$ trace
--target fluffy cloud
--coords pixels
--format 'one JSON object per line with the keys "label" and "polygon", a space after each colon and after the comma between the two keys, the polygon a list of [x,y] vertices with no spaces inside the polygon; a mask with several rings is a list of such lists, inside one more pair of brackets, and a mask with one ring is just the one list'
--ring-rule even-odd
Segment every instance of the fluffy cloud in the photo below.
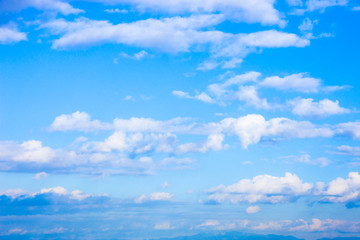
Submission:
{"label": "fluffy cloud", "polygon": [[0,27],[0,44],[6,44],[15,43],[21,41],[25,41],[27,40],[27,36],[25,33],[21,32],[20,33],[17,29],[5,26],[1,26],[3,27]]}
{"label": "fluffy cloud", "polygon": [[228,19],[238,21],[244,21],[248,23],[261,23],[265,25],[271,25],[275,24],[283,26],[287,23],[283,20],[282,20],[278,11],[274,8],[275,0],[256,0],[251,2],[244,0],[237,1],[225,0],[182,0],[168,1],[154,0],[156,1],[140,0],[92,0],[95,1],[113,4],[130,4],[136,7],[140,11],[144,11],[148,10],[179,14],[184,13],[223,13]]}
{"label": "fluffy cloud", "polygon": [[49,11],[47,10],[59,12],[65,15],[74,14],[78,14],[82,12],[83,12],[83,10],[77,9],[72,7],[70,4],[65,1],[59,0],[4,0],[0,2],[0,7],[1,11],[20,11],[24,9],[32,7],[33,8],[44,11]]}
{"label": "fluffy cloud", "polygon": [[296,121],[285,118],[274,118],[267,121],[263,116],[255,114],[251,114],[238,118],[239,119],[229,118],[224,119],[218,124],[209,124],[215,129],[217,129],[228,135],[234,135],[239,137],[243,148],[247,148],[249,145],[258,143],[264,137],[273,137],[296,138],[332,137],[334,133],[330,128],[322,127],[317,127],[311,123],[306,121]]}
{"label": "fluffy cloud", "polygon": [[100,122],[99,120],[93,120],[92,122],[90,115],[84,112],[81,112],[77,111],[69,115],[63,114],[55,118],[54,122],[53,122],[49,128],[50,131],[70,131],[72,130],[88,132],[88,131],[103,130],[110,129],[113,127],[109,124]]}
{"label": "fluffy cloud", "polygon": [[260,207],[256,206],[251,206],[246,209],[246,213],[251,214],[256,213],[260,211]]}
{"label": "fluffy cloud", "polygon": [[296,115],[307,117],[317,117],[321,118],[333,115],[341,114],[350,113],[350,110],[348,109],[343,108],[339,106],[339,102],[336,100],[335,102],[328,99],[324,99],[318,102],[314,102],[312,98],[308,98],[306,99],[302,98],[298,98],[290,101],[289,102],[290,105],[293,106],[292,113]]}
{"label": "fluffy cloud", "polygon": [[182,154],[190,152],[199,152],[203,153],[207,152],[211,150],[216,151],[220,150],[224,148],[223,143],[224,139],[224,135],[222,134],[213,134],[209,135],[206,141],[198,143],[188,143],[182,144],[177,147],[175,151],[176,154]]}
{"label": "fluffy cloud", "polygon": [[316,194],[322,195],[322,201],[338,203],[348,202],[359,201],[360,189],[360,176],[358,172],[350,172],[346,179],[338,178],[332,181],[326,186],[322,183],[318,183],[317,189],[318,193]]}
{"label": "fluffy cloud", "polygon": [[45,172],[40,172],[36,174],[34,174],[36,175],[32,178],[36,180],[43,178],[45,178],[49,175]]}
{"label": "fluffy cloud", "polygon": [[206,30],[209,28],[217,25],[225,20],[224,16],[220,14],[212,14],[210,15],[195,15],[188,17],[176,17],[156,19],[149,19],[114,25],[106,21],[91,20],[86,18],[79,18],[72,22],[61,19],[54,20],[40,25],[42,29],[48,29],[54,34],[61,35],[60,38],[54,41],[52,47],[55,49],[64,49],[79,46],[88,46],[106,43],[115,43],[138,47],[158,50],[163,52],[172,53],[186,52],[190,51],[193,47],[202,46],[202,49],[209,49],[212,59],[228,59],[223,63],[228,66],[241,62],[241,58],[260,48],[303,47],[310,45],[309,39],[301,38],[295,34],[283,32],[275,30],[262,31],[248,34],[236,34],[226,33],[215,30]]}
{"label": "fluffy cloud", "polygon": [[252,203],[259,202],[280,203],[289,201],[301,196],[310,194],[313,187],[313,185],[309,183],[303,183],[297,176],[287,172],[284,177],[278,177],[267,175],[261,175],[257,176],[252,179],[244,179],[235,184],[228,186],[221,185],[208,191],[210,195],[207,200],[218,202],[230,201],[231,203],[246,202]]}
{"label": "fluffy cloud", "polygon": [[40,141],[30,140],[31,141],[26,141],[21,144],[9,141],[4,141],[0,142],[0,159],[5,160],[7,159],[16,162],[26,162],[45,163],[50,161],[55,158],[56,154],[54,150],[48,147],[44,147]]}
{"label": "fluffy cloud", "polygon": [[[239,75],[235,75],[229,72],[221,76],[221,82],[208,85],[206,90],[200,94],[206,96],[206,101],[203,99],[199,99],[198,95],[192,96],[189,93],[177,90],[172,93],[178,97],[198,100],[210,103],[216,103],[220,105],[226,105],[231,102],[237,101],[243,103],[248,106],[252,106],[259,109],[282,109],[286,108],[286,104],[271,103],[265,98],[260,96],[261,90],[265,88],[271,88],[282,91],[288,91],[306,93],[315,93],[320,91],[328,92],[343,89],[347,86],[321,86],[321,80],[316,78],[308,77],[303,73],[294,74],[282,77],[276,76],[272,76],[261,79],[261,73],[252,71]],[[336,114],[348,113],[350,110],[340,107],[338,102],[324,99],[317,103],[310,98],[307,99],[297,98],[287,102],[287,105],[293,106],[293,113],[297,115],[319,117],[323,117]]]}
{"label": "fluffy cloud", "polygon": [[150,201],[167,201],[171,200],[174,196],[174,194],[166,192],[155,192],[148,195],[142,195],[135,199],[135,203],[142,203]]}
{"label": "fluffy cloud", "polygon": [[355,139],[360,139],[360,122],[358,121],[354,122],[341,123],[337,125],[337,129],[336,130],[338,134],[347,135],[348,135]]}
{"label": "fluffy cloud", "polygon": [[0,142],[0,171],[12,171],[36,173],[40,171],[55,172],[80,173],[93,175],[108,174],[148,174],[152,173],[153,163],[150,161],[144,161],[143,157],[130,158],[121,153],[117,152],[86,151],[81,150],[81,146],[86,143],[80,143],[80,147],[77,145],[72,146],[74,150],[68,148],[60,149],[53,149],[44,145],[39,141],[31,140],[20,143],[9,141]]}
{"label": "fluffy cloud", "polygon": [[216,25],[222,21],[222,15],[201,15],[186,18],[178,17],[159,19],[150,19],[142,20],[130,23],[123,23],[114,25],[106,21],[97,21],[84,18],[80,18],[73,22],[68,22],[63,19],[58,19],[41,25],[41,28],[48,28],[54,33],[59,34],[63,34],[60,39],[56,40],[53,44],[53,48],[65,48],[77,46],[99,44],[108,42],[119,43],[139,47],[157,49],[166,52],[186,52],[193,44],[200,43],[209,43],[209,41],[220,41],[225,36],[220,32],[214,31],[202,32],[198,29]]}
{"label": "fluffy cloud", "polygon": [[[227,138],[238,137],[241,146],[245,149],[254,144],[270,138],[276,141],[291,139],[306,138],[331,137],[335,134],[341,135],[348,134],[347,128],[352,131],[357,130],[347,126],[354,123],[346,123],[333,126],[317,126],[308,121],[297,121],[286,118],[278,118],[266,119],[260,114],[251,114],[236,118],[225,118],[219,122],[199,123],[183,118],[177,118],[166,121],[160,121],[146,118],[114,119],[113,123],[107,123],[96,120],[92,120],[88,114],[83,112],[76,112],[72,114],[57,116],[49,128],[53,131],[89,131],[114,129],[106,139],[93,141],[91,133],[88,138],[80,137],[66,147],[57,149],[45,146],[39,141],[31,140],[20,143],[9,141],[0,141],[0,170],[5,171],[15,171],[37,173],[43,171],[50,173],[67,171],[73,173],[83,173],[92,175],[105,174],[151,174],[158,169],[178,169],[189,168],[195,161],[185,157],[180,158],[176,156],[192,153],[205,153],[211,151],[218,151],[228,147]],[[310,161],[309,157],[301,157],[298,161],[309,163],[319,164],[323,166],[327,164],[329,160],[321,158]],[[178,135],[191,137],[195,135],[205,137],[202,141],[192,142],[194,141],[182,142],[178,139]]]}
{"label": "fluffy cloud", "polygon": [[322,182],[317,182],[316,184],[308,183],[304,183],[295,175],[287,172],[284,177],[279,177],[267,175],[260,175],[256,176],[252,179],[242,179],[237,183],[228,186],[220,185],[207,191],[209,195],[207,201],[221,203],[228,201],[234,204],[242,202],[257,203],[277,203],[290,202],[302,197],[311,197],[317,199],[316,201],[330,203],[357,203],[360,199],[360,176],[358,172],[350,172],[346,178],[337,178],[326,184]]}
{"label": "fluffy cloud", "polygon": [[260,83],[260,86],[278,89],[279,90],[289,90],[301,92],[306,93],[318,92],[321,83],[320,79],[313,78],[309,77],[305,77],[305,73],[301,73],[297,74],[293,74],[288,76],[283,77],[275,76],[271,77],[267,77],[264,81]]}

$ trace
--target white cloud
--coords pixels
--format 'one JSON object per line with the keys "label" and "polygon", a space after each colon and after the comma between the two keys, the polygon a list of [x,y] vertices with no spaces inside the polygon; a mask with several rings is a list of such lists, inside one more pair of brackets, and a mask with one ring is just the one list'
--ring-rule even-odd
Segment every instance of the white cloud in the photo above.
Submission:
{"label": "white cloud", "polygon": [[76,190],[69,192],[68,190],[61,186],[56,186],[58,187],[46,188],[42,189],[39,191],[35,192],[31,192],[19,189],[12,189],[0,192],[0,195],[4,195],[8,196],[12,198],[17,198],[21,197],[21,199],[32,198],[39,195],[48,194],[52,194],[60,196],[65,196],[71,199],[82,201],[88,198],[93,197],[107,197],[110,195],[106,194],[86,194],[81,191],[77,190]]}
{"label": "white cloud", "polygon": [[221,185],[209,190],[210,195],[207,200],[221,202],[229,201],[234,204],[240,202],[247,202],[252,203],[259,202],[278,203],[292,201],[294,198],[310,194],[313,187],[313,185],[309,183],[304,183],[295,175],[287,172],[284,177],[278,177],[267,175],[259,175],[251,179],[243,179],[235,184],[227,186]]}
{"label": "white cloud", "polygon": [[323,11],[327,8],[330,7],[339,6],[343,6],[347,5],[348,1],[349,0],[309,0],[305,3],[308,11],[314,11],[318,10]]}
{"label": "white cloud", "polygon": [[0,44],[7,44],[14,43],[27,40],[27,36],[26,33],[20,32],[15,28],[12,28],[8,26],[4,26],[0,27]]}
{"label": "white cloud", "polygon": [[178,97],[181,98],[194,99],[207,103],[213,103],[216,101],[210,97],[207,93],[203,92],[198,94],[194,96],[191,96],[189,93],[181,91],[175,90],[171,92],[173,95]]}
{"label": "white cloud", "polygon": [[45,172],[40,172],[36,174],[33,178],[34,179],[39,180],[37,179],[45,178],[49,175]]}
{"label": "white cloud", "polygon": [[345,145],[341,145],[336,148],[337,150],[337,154],[345,155],[356,156],[360,156],[360,147],[354,147]]}
{"label": "white cloud", "polygon": [[128,12],[128,10],[124,9],[120,9],[117,8],[113,9],[105,9],[104,11],[107,13],[114,13],[127,14]]}
{"label": "white cloud", "polygon": [[[330,7],[341,6],[345,6],[348,4],[348,0],[307,0],[305,3],[305,8],[299,8],[294,10],[293,13],[294,14],[298,15],[302,15],[306,12],[320,11],[322,13],[324,12],[326,8]],[[301,6],[303,5],[298,5]]]}
{"label": "white cloud", "polygon": [[74,8],[68,3],[66,1],[58,0],[5,0],[0,3],[0,9],[2,9],[2,11],[20,11],[24,9],[32,7],[43,11],[54,11],[62,13],[64,15],[74,14],[78,14],[84,12],[83,10]]}
{"label": "white cloud", "polygon": [[348,135],[355,139],[360,139],[360,122],[358,121],[354,122],[352,122],[342,123],[338,124],[337,127],[336,132],[339,134],[344,135]]}
{"label": "white cloud", "polygon": [[99,120],[91,120],[91,119],[90,115],[84,112],[77,111],[69,115],[63,114],[55,118],[54,122],[53,122],[49,128],[50,131],[82,131],[86,132],[100,130],[105,130],[112,129],[112,126],[109,124],[100,122]]}
{"label": "white cloud", "polygon": [[55,49],[65,49],[80,46],[88,46],[109,43],[123,44],[138,47],[158,50],[163,52],[172,53],[186,52],[191,51],[193,47],[201,46],[203,51],[208,49],[211,54],[211,59],[198,68],[205,70],[214,68],[219,65],[216,59],[221,58],[225,59],[224,64],[230,66],[240,62],[242,58],[255,51],[261,48],[300,47],[304,47],[310,44],[309,40],[298,36],[295,34],[272,30],[258,32],[246,34],[236,34],[226,33],[215,30],[207,30],[208,27],[212,27],[217,25],[225,20],[222,14],[213,14],[209,15],[195,15],[188,17],[176,17],[156,19],[149,19],[128,23],[122,23],[114,25],[106,21],[91,20],[86,18],[79,18],[72,22],[61,19],[54,20],[40,25],[40,28],[50,29],[53,34],[62,35],[54,41],[52,47]]}
{"label": "white cloud", "polygon": [[305,73],[299,73],[283,77],[275,76],[271,77],[267,77],[264,81],[260,83],[260,86],[272,88],[285,91],[288,90],[296,91],[306,93],[311,93],[318,92],[321,83],[320,79],[313,78],[305,76]]}
{"label": "white cloud", "polygon": [[171,226],[170,222],[161,222],[163,223],[159,223],[154,226],[154,229],[157,230],[170,230],[176,228],[172,226]]}
{"label": "white cloud", "polygon": [[326,231],[343,229],[349,226],[349,222],[342,220],[328,219],[322,220],[315,218],[313,218],[311,222],[306,221],[302,219],[297,220],[297,226],[289,228],[290,231],[311,231],[309,232],[316,231]]}
{"label": "white cloud", "polygon": [[251,214],[256,213],[260,211],[260,207],[256,206],[251,206],[246,209],[246,213]]}
{"label": "white cloud", "polygon": [[339,106],[339,102],[336,100],[335,102],[328,99],[324,99],[318,102],[314,102],[312,98],[306,98],[308,99],[301,98],[297,98],[288,102],[293,107],[292,112],[293,114],[305,117],[316,117],[323,118],[328,116],[341,114],[350,113],[350,110],[348,109],[343,108]]}
{"label": "white cloud", "polygon": [[136,8],[140,11],[152,10],[176,14],[189,13],[223,13],[228,19],[238,21],[244,21],[248,23],[260,23],[266,25],[271,25],[275,24],[283,26],[287,23],[283,20],[282,20],[279,12],[274,8],[275,0],[254,0],[250,2],[245,0],[234,1],[230,0],[174,0],[170,1],[154,0],[150,1],[146,0],[96,0],[96,1],[115,4],[130,4],[137,7]]}
{"label": "white cloud", "polygon": [[133,54],[134,55],[130,55],[126,53],[124,53],[124,52],[119,55],[123,56],[121,57],[128,58],[136,60],[140,60],[146,57],[147,55],[148,57],[148,52],[144,50],[142,50],[138,52]]}
{"label": "white cloud", "polygon": [[327,158],[323,157],[318,158],[314,159],[313,160],[309,154],[303,154],[299,156],[292,156],[280,157],[283,159],[290,159],[295,162],[305,163],[307,164],[318,165],[322,167],[323,167],[327,166],[330,162]]}
{"label": "white cloud", "polygon": [[316,19],[315,21],[311,21],[309,18],[305,18],[300,26],[298,27],[301,32],[304,33],[308,32],[312,32],[314,25],[314,24],[318,24],[317,23]]}
{"label": "white cloud", "polygon": [[187,143],[179,145],[175,150],[176,155],[177,154],[183,154],[191,152],[199,152],[204,153],[210,151],[218,151],[223,149],[224,148],[223,143],[224,139],[224,135],[220,134],[210,134],[207,139],[206,141],[198,143]]}
{"label": "white cloud", "polygon": [[0,159],[8,161],[20,162],[24,162],[45,163],[50,161],[55,158],[56,154],[54,150],[49,147],[42,146],[42,142],[34,140],[30,140],[28,141],[24,141],[21,145],[15,142],[9,141],[0,141]]}
{"label": "white cloud", "polygon": [[294,174],[286,173],[284,177],[279,177],[267,175],[258,175],[251,179],[243,179],[236,183],[228,186],[220,185],[207,191],[209,195],[208,197],[208,201],[214,201],[218,203],[229,202],[235,204],[242,202],[257,203],[270,203],[274,204],[294,201],[301,197],[304,198],[309,197],[319,202],[332,203],[345,203],[354,202],[356,203],[360,201],[360,176],[358,172],[350,172],[345,179],[340,177],[333,180],[326,184],[322,182],[318,182],[315,184],[309,183],[305,183]]}
{"label": "white cloud", "polygon": [[171,200],[174,196],[174,194],[166,192],[155,192],[148,195],[142,195],[135,199],[135,203],[142,203],[150,201],[167,201]]}
{"label": "white cloud", "polygon": [[222,33],[215,31],[202,32],[198,29],[215,25],[222,21],[222,15],[201,15],[199,16],[193,16],[186,18],[178,17],[159,19],[150,19],[142,20],[130,23],[123,23],[114,25],[106,21],[97,21],[84,18],[80,18],[72,22],[68,22],[63,19],[58,19],[41,25],[40,28],[49,28],[54,34],[63,34],[60,38],[54,41],[53,48],[58,49],[78,46],[99,44],[109,42],[122,44],[146,48],[150,48],[172,53],[184,52],[188,51],[191,46],[195,44],[208,43],[211,41],[219,41],[224,37]]}
{"label": "white cloud", "polygon": [[211,227],[220,225],[219,221],[215,220],[209,220],[205,221],[206,222],[200,224],[196,226],[198,228]]}
{"label": "white cloud", "polygon": [[346,179],[338,178],[330,182],[326,187],[322,184],[318,184],[318,194],[322,196],[322,200],[325,201],[337,203],[340,202],[358,201],[360,194],[360,176],[358,172],[350,172]]}
{"label": "white cloud", "polygon": [[285,118],[274,118],[267,121],[263,116],[255,114],[251,114],[238,118],[239,119],[229,118],[224,119],[218,124],[210,124],[211,128],[216,129],[228,135],[234,135],[239,137],[243,148],[247,148],[249,145],[258,143],[264,137],[273,137],[296,138],[330,137],[334,134],[330,128],[322,127],[318,127],[307,121],[296,121]]}
{"label": "white cloud", "polygon": [[265,98],[260,98],[258,94],[257,89],[255,86],[240,86],[238,91],[235,94],[238,100],[244,102],[248,105],[251,105],[257,107],[255,108],[263,109],[267,109],[271,108],[271,107]]}

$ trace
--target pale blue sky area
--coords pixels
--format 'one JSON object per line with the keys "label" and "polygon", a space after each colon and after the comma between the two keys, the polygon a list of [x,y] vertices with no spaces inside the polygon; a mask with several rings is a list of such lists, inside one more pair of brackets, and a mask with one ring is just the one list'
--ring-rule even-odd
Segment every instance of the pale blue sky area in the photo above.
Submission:
{"label": "pale blue sky area", "polygon": [[288,235],[306,239],[345,237],[360,237],[360,144],[359,98],[360,92],[360,30],[360,2],[356,0],[201,0],[0,0],[0,239],[60,238],[65,239],[144,239],[164,237],[189,236],[199,239],[206,235],[229,234]]}

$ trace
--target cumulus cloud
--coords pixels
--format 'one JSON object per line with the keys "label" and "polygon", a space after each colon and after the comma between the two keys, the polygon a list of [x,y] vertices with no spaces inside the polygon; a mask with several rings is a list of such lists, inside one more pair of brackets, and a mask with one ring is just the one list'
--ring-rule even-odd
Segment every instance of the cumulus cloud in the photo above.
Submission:
{"label": "cumulus cloud", "polygon": [[281,17],[280,13],[274,8],[275,0],[258,0],[251,2],[244,0],[237,1],[225,0],[185,0],[165,1],[157,0],[153,1],[141,0],[97,0],[95,1],[113,4],[129,4],[136,7],[140,11],[144,11],[148,10],[165,12],[174,14],[191,13],[201,14],[204,13],[220,13],[225,15],[227,19],[238,21],[243,21],[249,23],[260,23],[264,25],[271,25],[275,24],[283,27],[286,23]]}
{"label": "cumulus cloud", "polygon": [[110,129],[113,127],[109,124],[100,122],[99,120],[91,120],[91,119],[90,115],[84,112],[77,111],[69,115],[63,114],[55,118],[54,122],[53,122],[49,128],[50,131],[75,131],[73,130],[79,131],[90,132],[88,131],[103,130]]}
{"label": "cumulus cloud", "polygon": [[292,112],[293,114],[305,117],[314,117],[323,118],[328,116],[341,114],[350,113],[350,110],[339,106],[339,102],[336,100],[337,101],[332,101],[328,99],[324,99],[319,101],[320,102],[314,102],[314,99],[310,98],[305,99],[303,98],[297,98],[290,101],[289,100],[289,104],[293,107]]}
{"label": "cumulus cloud", "polygon": [[[263,77],[261,80],[261,73],[252,71],[243,74],[237,75],[228,72],[221,77],[221,82],[208,85],[206,91],[200,93],[206,97],[206,101],[181,90],[172,91],[172,94],[180,98],[194,99],[210,103],[216,103],[224,106],[232,102],[240,102],[247,106],[252,106],[258,109],[282,109],[287,108],[285,104],[271,103],[265,98],[261,96],[261,90],[265,88],[272,88],[281,91],[285,91],[307,93],[315,93],[321,91],[329,92],[345,88],[345,86],[322,86],[320,79],[309,77],[304,73],[294,74],[282,77],[277,76]],[[334,102],[328,99],[324,99],[318,102],[313,102],[313,99],[296,98],[286,103],[293,107],[293,113],[297,115],[317,117],[325,117],[330,115],[348,113],[350,110],[340,107],[337,101]]]}
{"label": "cumulus cloud", "polygon": [[155,192],[148,195],[142,195],[135,199],[135,203],[139,203],[138,204],[151,201],[168,201],[172,199],[175,195],[171,193],[165,192]]}
{"label": "cumulus cloud", "polygon": [[227,202],[235,204],[242,202],[255,203],[270,203],[274,204],[294,201],[301,197],[304,198],[308,197],[314,199],[318,202],[325,203],[350,203],[357,204],[360,200],[360,176],[358,172],[350,172],[345,179],[340,177],[333,180],[326,184],[322,182],[312,183],[305,183],[298,177],[294,174],[286,173],[284,177],[279,177],[267,175],[258,175],[251,179],[243,179],[236,183],[228,186],[220,185],[207,191],[208,195],[208,201],[220,203]]}
{"label": "cumulus cloud", "polygon": [[350,172],[346,178],[338,178],[332,181],[326,186],[322,183],[318,183],[317,190],[317,194],[322,195],[322,201],[328,202],[339,203],[348,202],[359,201],[360,189],[360,176],[358,172]]}
{"label": "cumulus cloud", "polygon": [[20,11],[27,8],[35,8],[42,11],[54,11],[62,13],[64,15],[74,14],[78,14],[84,12],[83,10],[74,8],[71,5],[65,1],[59,0],[4,0],[0,2],[0,7],[1,11],[5,12],[8,11]]}
{"label": "cumulus cloud", "polygon": [[198,143],[188,143],[182,144],[176,147],[175,154],[182,154],[190,152],[199,152],[203,153],[207,152],[211,150],[216,151],[220,150],[224,148],[223,143],[224,139],[224,135],[222,134],[213,134],[209,135],[206,141]]}
{"label": "cumulus cloud", "polygon": [[337,125],[336,133],[343,135],[348,135],[355,139],[360,139],[360,122],[358,121],[354,122],[351,122],[341,123]]}
{"label": "cumulus cloud", "polygon": [[45,172],[38,172],[40,173],[36,173],[34,177],[32,178],[36,180],[43,178],[45,178],[49,175]]}
{"label": "cumulus cloud", "polygon": [[0,160],[11,160],[15,162],[26,162],[45,163],[50,161],[55,158],[56,154],[54,150],[49,147],[42,146],[42,142],[34,140],[24,141],[23,143],[19,144],[15,142],[9,141],[0,141]]}
{"label": "cumulus cloud", "polygon": [[[217,58],[225,59],[223,64],[229,66],[241,62],[241,59],[250,53],[262,48],[299,47],[304,47],[309,45],[310,41],[295,34],[272,30],[263,31],[245,34],[236,34],[226,33],[208,28],[217,25],[225,20],[224,16],[220,14],[210,14],[208,15],[194,15],[187,17],[175,17],[156,19],[151,18],[128,23],[122,23],[115,25],[106,21],[91,20],[86,18],[79,18],[72,22],[67,21],[63,19],[57,19],[40,25],[40,29],[49,29],[51,33],[60,35],[60,38],[54,41],[52,47],[55,49],[65,49],[80,46],[89,46],[107,43],[115,43],[149,49],[154,49],[163,52],[170,53],[189,52],[195,47],[203,46],[196,49],[208,49],[211,54],[211,62],[215,63],[212,68],[217,66]],[[202,69],[209,69],[208,66]]]}
{"label": "cumulus cloud", "polygon": [[[82,137],[78,138],[67,147],[56,149],[43,145],[41,141],[31,140],[20,143],[9,141],[0,141],[0,168],[4,171],[14,170],[35,173],[45,171],[49,173],[66,171],[73,172],[82,172],[88,174],[151,174],[157,169],[181,169],[191,167],[194,161],[186,157],[176,157],[190,153],[205,153],[211,151],[218,151],[228,147],[227,138],[238,137],[240,145],[245,149],[264,140],[271,139],[275,141],[282,141],[290,139],[313,138],[329,138],[335,135],[355,134],[356,129],[351,126],[355,123],[347,123],[335,125],[318,126],[308,121],[297,121],[287,118],[278,118],[266,119],[260,114],[251,114],[236,118],[225,118],[219,122],[199,123],[190,119],[178,118],[162,121],[146,118],[114,119],[113,123],[108,123],[97,120],[92,120],[88,114],[83,112],[76,112],[72,114],[57,116],[49,129],[53,131],[68,131],[72,130],[83,131],[108,130],[112,128],[113,132],[102,140]],[[205,136],[205,140],[183,142],[179,140],[179,135],[186,136]],[[316,163],[323,166],[328,163],[327,159],[315,159]],[[161,156],[162,161],[152,161],[153,156]],[[307,158],[301,158],[303,162],[315,163]]]}
{"label": "cumulus cloud", "polygon": [[267,77],[264,81],[260,83],[260,86],[278,89],[279,90],[287,91],[288,90],[301,92],[306,93],[311,93],[318,92],[321,83],[320,79],[308,77],[304,76],[307,74],[303,73],[299,73],[297,74],[293,74],[288,76],[282,77],[277,76]]}
{"label": "cumulus cloud", "polygon": [[256,213],[260,211],[260,207],[256,206],[251,206],[246,209],[246,213],[251,214]]}
{"label": "cumulus cloud", "polygon": [[13,28],[9,26],[0,26],[0,44],[9,44],[27,40],[27,36],[26,33],[20,32],[15,28]]}
{"label": "cumulus cloud", "polygon": [[274,118],[267,121],[263,116],[255,114],[251,114],[238,118],[226,118],[217,124],[209,124],[212,128],[217,129],[228,135],[233,135],[238,136],[243,148],[247,148],[249,145],[258,143],[264,137],[273,137],[296,138],[332,137],[334,133],[330,128],[324,127],[317,127],[310,122],[306,121],[296,121],[285,118]]}
{"label": "cumulus cloud", "polygon": [[259,202],[278,203],[287,202],[295,199],[298,197],[310,194],[313,187],[313,185],[309,183],[304,183],[295,175],[287,172],[284,177],[278,177],[267,175],[259,175],[251,179],[244,179],[235,184],[227,186],[221,185],[209,190],[209,194],[208,200],[221,203],[229,200],[232,203],[246,202],[253,203]]}

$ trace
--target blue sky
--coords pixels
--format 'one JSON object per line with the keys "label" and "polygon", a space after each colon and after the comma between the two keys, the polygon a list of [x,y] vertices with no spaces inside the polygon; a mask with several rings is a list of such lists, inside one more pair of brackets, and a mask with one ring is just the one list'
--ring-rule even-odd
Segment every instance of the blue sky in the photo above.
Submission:
{"label": "blue sky", "polygon": [[343,236],[360,236],[360,182],[359,59],[360,47],[359,42],[360,2],[355,0],[238,0],[175,0],[171,1],[149,0],[0,0],[0,199],[1,205],[0,236],[6,238],[49,237],[87,239],[111,238],[136,239],[195,235],[199,233],[219,234],[228,231],[252,234],[278,234],[308,239]]}

